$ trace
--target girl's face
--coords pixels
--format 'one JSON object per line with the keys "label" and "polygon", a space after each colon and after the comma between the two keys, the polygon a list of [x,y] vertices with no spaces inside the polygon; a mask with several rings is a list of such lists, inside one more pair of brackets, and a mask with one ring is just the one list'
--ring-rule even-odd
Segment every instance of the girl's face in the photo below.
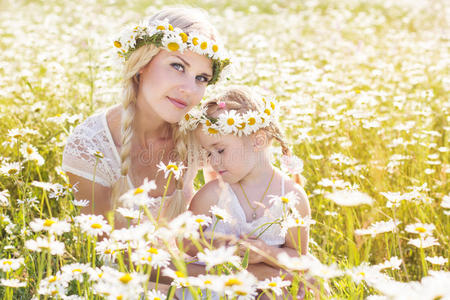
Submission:
{"label": "girl's face", "polygon": [[174,123],[179,122],[189,110],[199,103],[203,96],[208,82],[212,77],[212,63],[210,59],[205,56],[187,50],[182,53],[177,51],[173,51],[161,50],[146,66],[139,71],[140,77],[140,81],[137,99],[137,109],[143,112],[148,112],[149,117],[158,117],[167,122]]}
{"label": "girl's face", "polygon": [[196,129],[195,134],[202,147],[207,151],[208,161],[212,167],[222,178],[226,182],[231,183],[235,183],[239,181],[251,172],[257,162],[257,153],[254,149],[251,137],[249,136],[238,137],[234,135],[216,135],[212,136],[204,132],[201,127]]}

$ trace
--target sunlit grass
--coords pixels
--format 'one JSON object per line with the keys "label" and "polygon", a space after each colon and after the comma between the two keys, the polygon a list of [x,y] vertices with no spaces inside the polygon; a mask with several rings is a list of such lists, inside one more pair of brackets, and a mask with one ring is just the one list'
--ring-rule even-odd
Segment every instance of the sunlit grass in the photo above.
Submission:
{"label": "sunlit grass", "polygon": [[[445,12],[449,7],[445,1],[324,1],[190,1],[189,4],[206,8],[233,55],[234,71],[225,82],[254,85],[271,92],[279,99],[283,110],[281,121],[294,153],[304,161],[304,177],[315,223],[311,228],[310,251],[325,265],[337,264],[347,275],[329,279],[332,297],[357,299],[377,294],[395,297],[401,291],[411,299],[431,299],[449,291],[445,284],[438,288],[425,279],[421,289],[407,284],[433,274],[435,283],[448,282],[449,210],[449,125],[448,28]],[[0,290],[4,299],[33,298],[43,281],[58,282],[58,271],[66,264],[85,263],[92,267],[103,265],[104,257],[94,255],[97,243],[76,227],[58,236],[56,240],[65,243],[63,255],[50,255],[47,250],[33,252],[26,247],[24,242],[48,235],[31,231],[30,222],[36,218],[47,219],[52,217],[72,223],[80,211],[72,202],[71,188],[59,168],[65,140],[76,125],[96,111],[118,102],[120,98],[120,68],[109,60],[112,38],[124,24],[130,24],[168,4],[177,4],[177,1],[156,1],[151,7],[147,1],[80,1],[74,2],[9,1],[0,3],[0,120],[1,148],[0,163],[0,259],[24,258],[19,267],[8,272],[0,266],[0,279],[18,279],[25,287],[7,288],[3,281]],[[333,190],[352,189],[365,193],[375,200],[373,204],[350,207],[339,206],[325,196]],[[422,235],[404,231],[406,226],[415,223],[434,224],[435,228],[430,235],[435,238],[435,245],[423,249],[408,243]],[[391,277],[392,281],[371,277],[368,270],[351,272],[357,266],[381,264],[394,257],[401,259],[402,264],[379,272]],[[96,299],[86,274],[84,280],[72,281],[66,290],[85,298]],[[132,282],[125,274],[133,271],[128,259],[119,258],[114,270],[104,271],[112,278]],[[359,235],[357,230],[370,228],[371,223],[396,220],[400,223],[385,232]],[[27,160],[20,148],[28,144],[34,146],[45,162],[40,167],[35,160]],[[445,262],[432,264],[430,257],[442,256]],[[148,274],[150,268],[141,266],[137,272]],[[44,187],[35,181],[50,183]]]}

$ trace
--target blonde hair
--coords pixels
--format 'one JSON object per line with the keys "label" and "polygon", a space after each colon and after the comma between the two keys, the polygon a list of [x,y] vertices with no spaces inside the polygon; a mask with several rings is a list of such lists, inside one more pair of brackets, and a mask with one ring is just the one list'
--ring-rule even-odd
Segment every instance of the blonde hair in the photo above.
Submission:
{"label": "blonde hair", "polygon": [[[159,54],[160,48],[151,44],[142,46],[133,52],[128,59],[125,64],[123,72],[123,101],[122,99],[123,110],[121,126],[121,145],[120,158],[121,162],[120,177],[112,188],[112,193],[113,209],[115,209],[116,203],[120,196],[129,189],[127,178],[129,172],[131,161],[130,153],[133,134],[133,120],[135,116],[135,108],[139,85],[139,71],[147,65],[155,55]],[[170,24],[181,29],[186,33],[197,32],[212,40],[217,40],[218,35],[215,29],[207,20],[207,14],[203,10],[187,7],[172,7],[161,10],[149,19],[150,22],[154,21],[167,19]],[[180,131],[178,124],[170,124],[175,150],[180,161],[187,161],[188,167],[197,167],[193,159],[189,157],[188,152],[192,153],[196,151],[187,151],[193,144],[191,138]],[[165,215],[166,219],[171,219],[186,209],[182,193],[177,192]],[[181,181],[177,183],[177,188],[183,185]]]}
{"label": "blonde hair", "polygon": [[[228,110],[226,111],[234,110],[241,114],[251,110],[260,112],[264,112],[264,103],[248,88],[244,86],[238,86],[229,88],[222,94],[208,101],[203,105],[206,109],[206,115],[209,117],[214,117],[221,112],[219,110]],[[285,155],[290,155],[291,153],[290,149],[285,139],[281,129],[278,123],[271,122],[269,126],[259,129],[266,133],[269,139],[273,138],[278,141],[282,149],[282,153]],[[219,103],[225,103],[225,108],[220,108]]]}

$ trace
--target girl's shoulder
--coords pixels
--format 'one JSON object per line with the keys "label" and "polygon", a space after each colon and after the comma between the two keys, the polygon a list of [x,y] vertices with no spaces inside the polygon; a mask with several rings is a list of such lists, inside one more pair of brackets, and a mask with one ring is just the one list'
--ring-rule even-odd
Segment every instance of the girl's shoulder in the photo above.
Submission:
{"label": "girl's shoulder", "polygon": [[192,200],[190,204],[190,210],[195,214],[208,214],[211,206],[217,204],[219,198],[223,190],[223,184],[218,179],[214,179],[204,185],[201,189],[197,191]]}

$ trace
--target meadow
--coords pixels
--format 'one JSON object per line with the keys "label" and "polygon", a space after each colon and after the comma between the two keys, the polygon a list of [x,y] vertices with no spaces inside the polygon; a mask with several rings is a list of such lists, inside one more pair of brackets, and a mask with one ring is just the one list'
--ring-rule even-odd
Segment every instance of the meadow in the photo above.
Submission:
{"label": "meadow", "polygon": [[[18,1],[2,0],[0,6],[0,295],[4,299],[171,299],[173,294],[147,288],[150,273],[172,275],[175,285],[186,286],[198,298],[198,287],[215,290],[226,299],[254,299],[257,286],[269,296],[295,294],[306,276],[314,277],[317,283],[306,292],[306,298],[363,299],[450,299],[449,241],[450,229],[449,141],[450,41],[448,21],[450,6],[447,1],[334,0],[162,1],[81,0],[77,1]],[[60,166],[65,142],[75,126],[94,113],[120,101],[120,65],[114,62],[112,42],[123,26],[133,24],[162,7],[181,3],[206,9],[232,55],[232,68],[218,87],[208,87],[207,95],[212,95],[223,86],[234,84],[252,85],[277,98],[281,109],[280,120],[293,151],[303,162],[302,171],[314,221],[310,228],[310,252],[321,262],[311,262],[303,259],[279,260],[285,269],[295,275],[290,284],[279,278],[259,281],[245,273],[246,259],[231,266],[224,249],[205,249],[205,263],[209,263],[208,256],[223,257],[223,261],[211,266],[209,277],[189,277],[178,254],[165,250],[162,236],[176,238],[184,235],[201,244],[203,236],[198,227],[209,218],[184,215],[167,225],[141,224],[115,231],[106,220],[96,216],[79,215],[83,201],[74,201],[72,188]],[[170,261],[179,269],[170,271],[166,267]],[[281,150],[274,154],[278,166]],[[102,234],[108,237],[100,242],[97,237]],[[199,175],[197,188],[203,183]]]}

